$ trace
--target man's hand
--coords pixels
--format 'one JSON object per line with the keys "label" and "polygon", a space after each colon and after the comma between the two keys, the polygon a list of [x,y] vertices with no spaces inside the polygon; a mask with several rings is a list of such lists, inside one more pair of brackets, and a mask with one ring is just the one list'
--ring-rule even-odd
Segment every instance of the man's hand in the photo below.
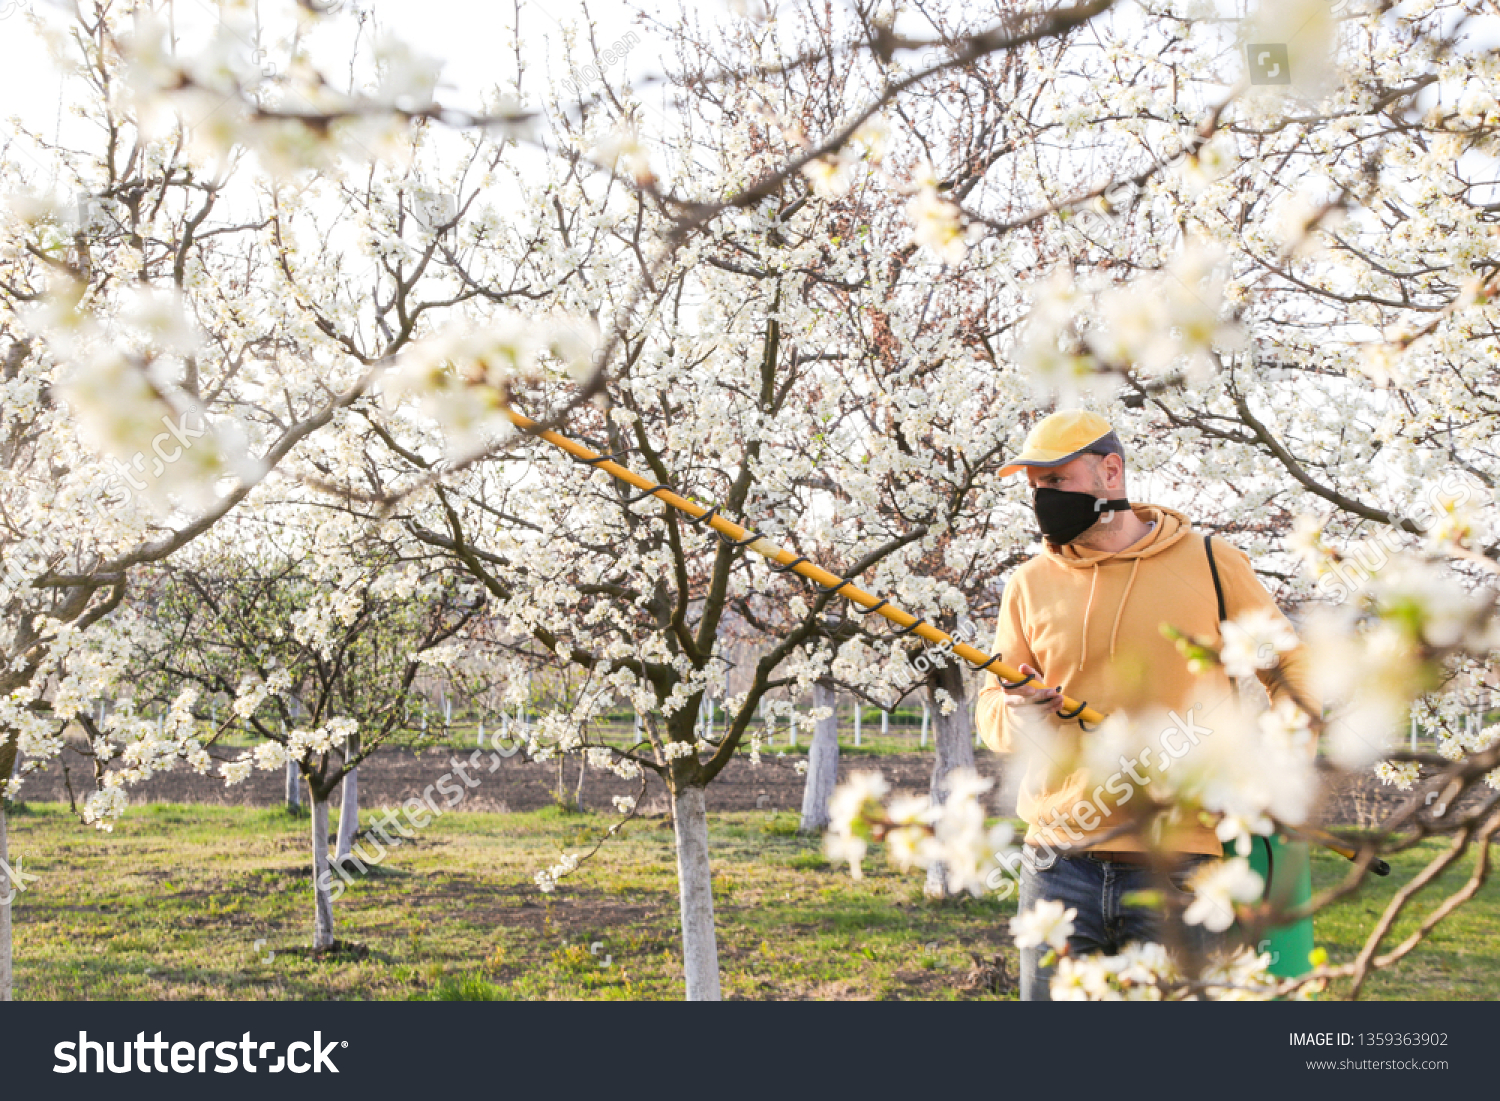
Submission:
{"label": "man's hand", "polygon": [[[1005,702],[1011,716],[1022,723],[1033,722],[1062,710],[1063,696],[1060,688],[1050,688],[1033,682],[1014,689],[1006,689]],[[1028,664],[1022,664],[1019,669],[1023,676],[1034,675],[1039,678],[1043,675]]]}

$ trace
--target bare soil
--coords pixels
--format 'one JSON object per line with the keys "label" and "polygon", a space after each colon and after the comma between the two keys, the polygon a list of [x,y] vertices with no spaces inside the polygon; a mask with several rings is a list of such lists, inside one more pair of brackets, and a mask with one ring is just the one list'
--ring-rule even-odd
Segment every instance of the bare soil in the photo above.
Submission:
{"label": "bare soil", "polygon": [[[457,786],[459,765],[477,785],[465,789],[464,810],[505,812],[536,810],[577,794],[581,761],[537,762],[520,755],[499,759],[493,773],[489,767],[496,758],[487,750],[475,757],[438,746],[419,750],[382,748],[360,767],[361,801],[366,808],[392,806],[422,793],[447,775]],[[798,811],[801,807],[803,780],[793,769],[794,758],[765,753],[758,767],[741,758],[731,763],[708,789],[708,807],[717,811]],[[155,777],[131,789],[131,801],[261,806],[279,805],[285,795],[282,771],[253,772],[246,782],[227,788],[220,778],[181,768]],[[1372,774],[1346,778],[1329,794],[1322,820],[1329,826],[1375,826],[1411,795],[1382,785]],[[873,756],[845,753],[839,762],[842,774],[864,769],[881,771],[894,789],[924,791],[929,785],[933,756],[921,753]],[[90,774],[89,763],[69,747],[61,759],[28,776],[20,797],[25,800],[67,802],[62,763],[68,764],[75,792],[82,796]],[[585,808],[608,811],[613,796],[638,795],[640,783],[591,769],[585,775],[580,798]],[[1015,814],[1014,793],[1007,790],[1002,759],[981,750],[976,763],[980,772],[997,780],[992,811],[1009,817]],[[650,774],[641,808],[645,814],[667,814],[667,793],[662,782]],[[1448,812],[1478,801],[1476,794]]]}

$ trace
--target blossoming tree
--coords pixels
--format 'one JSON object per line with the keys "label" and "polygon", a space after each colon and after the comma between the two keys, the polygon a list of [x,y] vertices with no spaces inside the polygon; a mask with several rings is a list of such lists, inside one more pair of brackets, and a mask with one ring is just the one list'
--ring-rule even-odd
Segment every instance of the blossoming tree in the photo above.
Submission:
{"label": "blossoming tree", "polygon": [[[180,699],[194,689],[202,702],[219,695],[228,701],[224,721],[203,741],[203,753],[218,758],[217,771],[230,786],[243,781],[253,769],[278,770],[290,760],[307,784],[311,800],[314,916],[312,945],[316,950],[334,947],[329,848],[329,797],[342,785],[339,857],[357,856],[358,787],[349,783],[363,761],[401,730],[419,673],[455,659],[463,647],[464,632],[483,608],[483,594],[431,561],[407,557],[352,518],[325,518],[315,524],[296,518],[297,509],[282,505],[257,521],[232,521],[166,567],[163,577],[147,591],[157,644],[141,647],[133,667],[154,674],[137,693]],[[251,748],[232,753],[216,747],[227,736],[251,740]],[[210,766],[207,756],[189,762],[203,771]],[[247,546],[261,548],[254,556],[235,549]]]}

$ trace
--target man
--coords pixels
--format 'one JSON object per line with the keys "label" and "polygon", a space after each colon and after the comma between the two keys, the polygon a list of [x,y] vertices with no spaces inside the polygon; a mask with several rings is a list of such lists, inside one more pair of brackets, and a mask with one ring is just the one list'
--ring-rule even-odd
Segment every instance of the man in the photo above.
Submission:
{"label": "man", "polygon": [[[993,650],[1029,679],[1009,689],[991,672],[980,695],[977,720],[982,738],[995,751],[1007,753],[1042,730],[1087,739],[1079,724],[1058,718],[1064,694],[1103,713],[1161,708],[1182,719],[1186,735],[1212,731],[1215,713],[1228,712],[1239,692],[1218,665],[1196,676],[1162,628],[1163,623],[1218,646],[1221,622],[1258,609],[1285,620],[1256,576],[1245,554],[1215,538],[1210,551],[1183,514],[1164,507],[1128,502],[1123,446],[1107,421],[1089,412],[1068,409],[1044,418],[1029,435],[1023,451],[1000,474],[1028,473],[1045,552],[1018,567],[1004,589]],[[1044,898],[1076,909],[1070,953],[1115,952],[1131,941],[1162,941],[1161,911],[1122,905],[1123,895],[1160,886],[1125,809],[1089,800],[1091,778],[1080,768],[1063,777],[1045,761],[1030,767],[1019,789],[1018,812],[1028,824],[1019,903],[1022,913]],[[1213,828],[1187,821],[1167,831],[1160,844],[1171,862],[1170,884],[1180,892],[1202,864],[1220,858],[1223,850]],[[1288,692],[1310,701],[1300,647],[1259,675],[1276,701]],[[1021,999],[1048,1000],[1051,969],[1039,966],[1046,946],[1021,951]],[[1196,927],[1199,950],[1213,946]]]}

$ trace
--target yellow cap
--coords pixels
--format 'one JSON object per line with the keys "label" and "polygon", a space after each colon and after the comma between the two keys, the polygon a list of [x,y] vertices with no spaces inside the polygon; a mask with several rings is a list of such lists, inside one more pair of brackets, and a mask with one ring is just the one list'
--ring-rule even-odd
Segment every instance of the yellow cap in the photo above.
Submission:
{"label": "yellow cap", "polygon": [[1022,452],[998,472],[1002,476],[1007,476],[1030,467],[1056,467],[1071,461],[1086,453],[1124,455],[1123,447],[1109,423],[1097,415],[1083,410],[1065,410],[1049,415],[1034,426],[1027,438]]}

